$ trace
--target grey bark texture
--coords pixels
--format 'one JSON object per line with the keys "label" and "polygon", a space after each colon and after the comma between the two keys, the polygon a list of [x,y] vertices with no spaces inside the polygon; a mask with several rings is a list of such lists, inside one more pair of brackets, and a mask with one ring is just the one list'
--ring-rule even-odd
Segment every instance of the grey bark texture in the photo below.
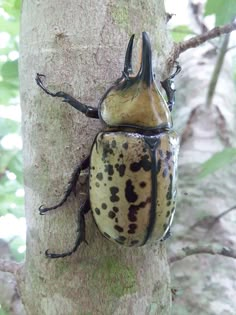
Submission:
{"label": "grey bark texture", "polygon": [[86,237],[89,245],[83,244],[75,254],[64,259],[50,260],[45,258],[44,252],[47,248],[56,252],[62,252],[72,247],[76,238],[77,212],[80,203],[84,196],[84,192],[69,199],[65,206],[44,216],[39,216],[38,207],[42,204],[51,205],[56,203],[64,191],[73,169],[89,152],[95,135],[101,128],[100,122],[88,119],[60,100],[49,97],[36,86],[34,79],[37,72],[45,74],[51,90],[57,91],[62,90],[90,105],[96,105],[103,92],[121,74],[126,46],[130,35],[134,32],[140,39],[142,30],[149,32],[154,52],[153,56],[157,79],[159,79],[171,46],[166,30],[166,20],[163,1],[122,1],[108,0],[102,1],[64,0],[24,0],[22,9],[21,32],[21,51],[20,72],[24,154],[25,194],[27,229],[27,249],[25,265],[18,275],[18,283],[27,314],[32,315],[71,315],[104,315],[147,314],[169,315],[171,306],[171,291],[168,265],[164,245],[146,246],[138,249],[122,248],[104,239],[98,231],[90,214],[86,215]]}

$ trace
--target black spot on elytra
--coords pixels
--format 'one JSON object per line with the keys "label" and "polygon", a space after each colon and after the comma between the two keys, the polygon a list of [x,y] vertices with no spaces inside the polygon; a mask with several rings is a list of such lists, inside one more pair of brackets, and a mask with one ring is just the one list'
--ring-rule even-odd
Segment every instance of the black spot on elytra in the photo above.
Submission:
{"label": "black spot on elytra", "polygon": [[101,185],[97,182],[96,181],[95,185],[98,189],[100,186]]}
{"label": "black spot on elytra", "polygon": [[126,143],[123,143],[122,147],[126,150],[128,149],[128,142],[124,142]]}
{"label": "black spot on elytra", "polygon": [[126,239],[127,238],[123,236],[119,236],[119,237],[115,239],[115,241],[121,244],[125,244],[124,243]]}
{"label": "black spot on elytra", "polygon": [[171,158],[172,154],[172,152],[170,151],[166,151],[166,159],[167,161]]}
{"label": "black spot on elytra", "polygon": [[169,200],[166,205],[169,206],[171,205],[171,201]]}
{"label": "black spot on elytra", "polygon": [[163,159],[164,155],[163,152],[160,148],[158,151],[161,158],[162,157]]}
{"label": "black spot on elytra", "polygon": [[114,149],[116,146],[116,141],[114,140],[112,140],[111,145]]}
{"label": "black spot on elytra", "polygon": [[126,167],[126,165],[124,164],[118,165],[120,164],[116,164],[115,167],[121,178],[122,177],[123,177],[125,173]]}
{"label": "black spot on elytra", "polygon": [[107,209],[107,204],[106,203],[102,203],[101,207],[103,208],[101,209],[105,209],[103,210]]}
{"label": "black spot on elytra", "polygon": [[137,228],[137,224],[131,223],[133,224],[129,224],[128,228],[129,227],[128,233],[131,234],[135,234],[135,232]]}
{"label": "black spot on elytra", "polygon": [[115,222],[118,223],[118,218],[115,218]]}
{"label": "black spot on elytra", "polygon": [[110,239],[112,237],[110,235],[105,232],[103,234],[106,238]]}
{"label": "black spot on elytra", "polygon": [[116,225],[115,224],[114,229],[121,233],[122,232],[125,230],[121,227],[122,226]]}
{"label": "black spot on elytra", "polygon": [[100,215],[100,209],[99,208],[95,208],[95,211],[97,215]]}
{"label": "black spot on elytra", "polygon": [[170,213],[170,211],[167,211],[166,216],[167,217],[169,217]]}
{"label": "black spot on elytra", "polygon": [[173,177],[171,173],[169,177],[170,181],[170,182],[166,196],[167,201],[168,200],[171,200],[172,198],[172,185]]}
{"label": "black spot on elytra", "polygon": [[175,207],[174,207],[171,209],[171,213],[173,213],[175,211]]}
{"label": "black spot on elytra", "polygon": [[121,153],[119,156],[120,159],[121,157],[121,159],[125,156]]}
{"label": "black spot on elytra", "polygon": [[108,179],[110,181],[112,181],[112,176],[109,176]]}
{"label": "black spot on elytra", "polygon": [[111,208],[113,209],[113,211],[117,213],[118,211],[119,213],[119,209],[120,208],[116,207]]}
{"label": "black spot on elytra", "polygon": [[146,187],[146,182],[142,181],[143,182],[140,182],[139,186],[142,188]]}
{"label": "black spot on elytra", "polygon": [[108,173],[109,176],[112,176],[114,174],[114,170],[113,165],[109,164],[106,164],[104,170],[104,172]]}
{"label": "black spot on elytra", "polygon": [[96,177],[97,179],[101,181],[103,178],[103,174],[101,172],[97,174]]}
{"label": "black spot on elytra", "polygon": [[132,182],[130,179],[126,181],[125,194],[126,200],[131,203],[131,202],[135,202],[137,200],[138,196],[135,192],[134,189],[134,185],[133,187]]}
{"label": "black spot on elytra", "polygon": [[164,168],[162,175],[164,178],[167,177],[168,173],[168,168]]}
{"label": "black spot on elytra", "polygon": [[133,222],[137,221],[137,216],[138,212],[140,209],[145,207],[147,203],[150,203],[151,202],[151,198],[149,196],[146,200],[146,201],[139,203],[141,204],[135,205],[130,205],[128,213],[128,217],[129,221]]}
{"label": "black spot on elytra", "polygon": [[107,143],[103,143],[103,152],[102,157],[103,161],[107,158],[108,154],[114,154],[114,153],[110,146],[109,142],[105,142]]}
{"label": "black spot on elytra", "polygon": [[138,172],[142,167],[144,170],[145,171],[150,171],[151,169],[152,164],[150,160],[149,162],[149,157],[146,153],[145,156],[144,154],[139,162],[134,162],[130,164],[130,170],[134,172]]}
{"label": "black spot on elytra", "polygon": [[163,224],[163,228],[165,231],[168,226],[167,224]]}
{"label": "black spot on elytra", "polygon": [[110,201],[112,202],[116,202],[120,200],[119,196],[117,196],[117,194],[119,191],[118,187],[110,187],[111,196],[110,197]]}
{"label": "black spot on elytra", "polygon": [[110,211],[109,210],[108,217],[112,219],[115,218],[116,214],[114,212]]}

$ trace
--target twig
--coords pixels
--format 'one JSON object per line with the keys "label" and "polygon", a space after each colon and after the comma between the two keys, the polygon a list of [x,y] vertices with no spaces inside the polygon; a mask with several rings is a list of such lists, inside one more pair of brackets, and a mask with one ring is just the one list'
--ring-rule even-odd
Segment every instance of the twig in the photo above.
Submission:
{"label": "twig", "polygon": [[224,211],[220,214],[218,216],[214,217],[214,221],[212,222],[211,227],[219,220],[225,215],[232,211],[233,210],[235,210],[236,209],[236,205],[235,205],[230,208]]}
{"label": "twig", "polygon": [[236,260],[236,251],[231,248],[226,247],[216,244],[211,244],[207,245],[200,245],[193,247],[186,247],[182,248],[182,252],[178,254],[174,255],[168,259],[169,263],[171,264],[175,262],[183,259],[187,257],[188,256],[199,254],[221,255],[228,257],[235,258]]}
{"label": "twig", "polygon": [[230,33],[229,33],[225,35],[225,36],[221,46],[220,49],[212,75],[208,88],[206,103],[207,106],[210,107],[212,103],[212,102],[216,87],[219,77],[223,64],[225,56],[227,52],[228,45],[229,43]]}
{"label": "twig", "polygon": [[203,24],[202,17],[202,4],[200,3],[193,3],[191,0],[190,3],[190,7],[191,9],[196,22],[200,29],[202,34],[208,31],[208,29],[204,23]]}
{"label": "twig", "polygon": [[236,45],[234,45],[232,46],[228,48],[227,47],[227,52],[231,50],[236,48]]}
{"label": "twig", "polygon": [[215,224],[224,216],[228,214],[230,212],[234,210],[236,210],[236,205],[233,206],[229,208],[230,209],[225,210],[217,216],[213,216],[211,215],[203,217],[203,218],[192,225],[189,229],[189,230],[193,230],[195,228],[199,226],[204,228],[208,230],[212,229]]}
{"label": "twig", "polygon": [[211,30],[204,33],[191,38],[191,39],[176,43],[174,45],[168,61],[169,66],[172,68],[172,67],[177,58],[178,59],[179,55],[189,49],[192,48],[196,47],[211,39],[215,38],[223,34],[227,34],[235,30],[236,30],[236,23],[235,21],[233,22],[220,27],[216,27]]}
{"label": "twig", "polygon": [[23,265],[24,264],[20,264],[10,260],[6,260],[0,259],[0,271],[3,272],[8,272],[13,274],[16,275],[19,270],[20,270]]}

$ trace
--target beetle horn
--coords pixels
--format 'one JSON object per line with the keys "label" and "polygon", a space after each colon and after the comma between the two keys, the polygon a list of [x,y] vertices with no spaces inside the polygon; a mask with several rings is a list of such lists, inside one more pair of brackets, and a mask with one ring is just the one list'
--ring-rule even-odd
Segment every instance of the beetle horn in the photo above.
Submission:
{"label": "beetle horn", "polygon": [[148,85],[146,86],[150,86],[153,81],[152,62],[152,54],[150,41],[148,36],[146,32],[143,32],[142,35],[142,53],[141,66],[136,78],[143,81]]}
{"label": "beetle horn", "polygon": [[130,38],[127,48],[125,58],[124,69],[123,71],[125,75],[129,76],[129,74],[133,73],[132,64],[132,55],[133,43],[135,34],[133,34]]}

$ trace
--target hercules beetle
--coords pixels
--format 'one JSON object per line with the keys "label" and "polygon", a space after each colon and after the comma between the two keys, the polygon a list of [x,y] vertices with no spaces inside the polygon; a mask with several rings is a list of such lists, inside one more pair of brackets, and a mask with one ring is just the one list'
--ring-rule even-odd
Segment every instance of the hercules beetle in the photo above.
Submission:
{"label": "hercules beetle", "polygon": [[168,104],[163,97],[155,84],[152,68],[152,55],[150,42],[147,32],[142,32],[142,50],[141,65],[137,75],[133,74],[132,65],[133,34],[130,39],[127,47],[123,72],[121,77],[105,92],[100,101],[97,108],[85,105],[62,91],[55,93],[50,92],[44,85],[41,78],[45,76],[37,73],[36,80],[39,87],[50,96],[63,98],[63,102],[68,103],[88,117],[98,119],[106,126],[104,130],[98,133],[92,145],[91,154],[80,163],[75,170],[64,196],[60,202],[54,206],[48,207],[41,206],[39,210],[41,214],[60,207],[67,199],[75,187],[82,170],[89,168],[89,193],[86,200],[79,209],[79,230],[77,239],[72,250],[60,254],[45,252],[46,256],[52,258],[64,257],[72,254],[85,239],[85,224],[84,215],[91,209],[96,223],[101,233],[109,240],[127,246],[141,246],[151,241],[163,240],[168,237],[175,210],[177,171],[177,162],[179,147],[179,140],[176,132],[172,130],[171,110],[174,103],[173,77],[182,69],[177,65],[176,71],[172,76],[161,83],[167,94]]}

